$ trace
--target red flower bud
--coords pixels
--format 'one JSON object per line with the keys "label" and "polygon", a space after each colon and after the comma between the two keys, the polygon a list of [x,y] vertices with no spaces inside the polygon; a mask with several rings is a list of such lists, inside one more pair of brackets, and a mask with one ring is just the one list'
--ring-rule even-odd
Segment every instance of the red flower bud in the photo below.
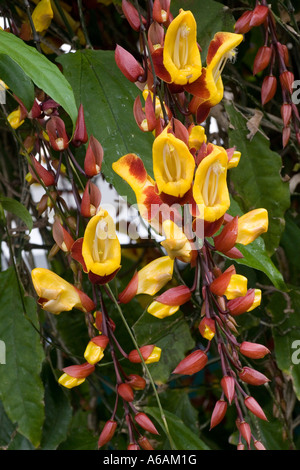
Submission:
{"label": "red flower bud", "polygon": [[88,218],[94,216],[96,213],[101,201],[101,193],[99,188],[93,183],[89,180],[88,180],[82,197],[81,204],[81,215]]}
{"label": "red flower bud", "polygon": [[99,438],[98,443],[98,448],[100,448],[104,445],[108,443],[112,438],[114,434],[117,427],[117,422],[113,420],[110,420],[106,422],[102,431]]}
{"label": "red flower bud", "polygon": [[288,67],[290,66],[289,59],[289,54],[287,46],[284,44],[279,43],[281,42],[277,42],[277,45],[279,53],[283,60],[286,67]]}
{"label": "red flower bud", "polygon": [[93,337],[90,341],[92,342],[103,349],[104,350],[107,346],[109,342],[109,338],[105,335],[101,334],[101,335]]}
{"label": "red flower bud", "polygon": [[134,57],[134,56],[122,47],[117,44],[115,51],[115,60],[117,65],[121,71],[128,80],[132,82],[136,82],[144,73],[144,71],[142,67]]}
{"label": "red flower bud", "polygon": [[281,116],[283,121],[284,127],[287,127],[290,122],[291,117],[292,113],[292,108],[291,104],[287,103],[283,103],[281,107]]}
{"label": "red flower bud", "polygon": [[138,443],[142,449],[147,450],[154,450],[149,441],[145,436],[141,436],[138,440]]}
{"label": "red flower bud", "polygon": [[291,94],[293,93],[293,89],[294,75],[293,73],[287,70],[286,70],[280,74],[280,81],[282,88],[286,90]]}
{"label": "red flower bud", "polygon": [[153,434],[157,434],[158,435],[159,433],[153,423],[150,419],[145,413],[141,412],[139,412],[134,417],[136,422],[145,430]]}
{"label": "red flower bud", "polygon": [[237,21],[234,27],[235,33],[240,34],[244,34],[251,30],[250,22],[252,18],[253,12],[249,10],[250,11],[245,11]]}
{"label": "red flower bud", "polygon": [[204,368],[206,364],[208,359],[206,354],[202,351],[201,350],[197,350],[195,351],[194,351],[182,360],[173,371],[172,374],[192,375],[198,372]]}
{"label": "red flower bud", "polygon": [[170,8],[170,0],[154,0],[153,7],[153,18],[156,22],[160,23],[164,23],[168,21],[169,20]]}
{"label": "red flower bud", "polygon": [[95,366],[87,362],[80,365],[74,365],[66,367],[62,369],[64,373],[65,373],[72,377],[77,378],[85,378],[91,374],[95,369]]}
{"label": "red flower bud", "polygon": [[[133,7],[132,3],[126,0],[122,0],[122,10],[127,20],[130,25],[135,31],[139,31],[141,26],[140,21],[140,16],[138,12],[134,6]],[[143,25],[144,24],[146,24],[146,21],[144,17],[141,17]]]}
{"label": "red flower bud", "polygon": [[215,237],[214,236],[214,240],[215,248],[219,251],[223,252],[227,252],[233,248],[235,244],[237,238],[238,232],[238,216],[236,216],[229,222],[225,225],[220,234]]}
{"label": "red flower bud", "polygon": [[210,340],[214,337],[215,333],[215,322],[214,320],[210,318],[204,317],[200,322],[199,327],[199,331],[202,336],[203,337],[209,340]]}
{"label": "red flower bud", "polygon": [[233,273],[229,271],[229,272],[226,271],[223,273],[212,282],[209,287],[211,292],[216,295],[220,296],[224,295],[225,292],[230,281],[232,274]]}
{"label": "red flower bud", "polygon": [[242,370],[239,374],[239,378],[246,383],[250,384],[251,385],[262,385],[270,381],[265,375],[261,373],[256,370],[246,366]]}
{"label": "red flower bud", "polygon": [[263,45],[265,46],[260,47],[256,55],[253,66],[253,75],[255,75],[260,72],[264,70],[268,65],[270,61],[272,55],[272,51],[271,47],[267,46]]}
{"label": "red flower bud", "polygon": [[155,299],[156,301],[166,305],[176,306],[179,305],[179,306],[184,304],[189,301],[191,297],[191,293],[190,289],[186,286],[185,285],[182,285],[169,289]]}
{"label": "red flower bud", "polygon": [[243,341],[239,348],[241,353],[242,354],[247,357],[254,359],[259,359],[270,353],[269,349],[267,348],[263,345],[255,343],[244,341]]}
{"label": "red flower bud", "polygon": [[223,254],[227,257],[234,259],[240,259],[244,257],[240,250],[239,250],[235,247],[232,248],[232,249],[227,252],[223,252]]}
{"label": "red flower bud", "polygon": [[282,146],[284,149],[287,145],[289,141],[291,132],[291,128],[288,126],[289,127],[284,127],[282,133]]}
{"label": "red flower bud", "polygon": [[235,394],[235,380],[233,377],[229,376],[224,376],[221,380],[221,386],[224,392],[224,393],[228,400],[229,404],[231,404]]}
{"label": "red flower bud", "polygon": [[70,252],[74,241],[72,237],[69,233],[60,223],[58,219],[59,218],[56,218],[52,228],[52,231],[53,237],[56,243],[60,248],[62,251],[66,252]]}
{"label": "red flower bud", "polygon": [[266,19],[268,15],[269,11],[269,10],[268,6],[262,5],[258,5],[254,8],[253,13],[249,24],[251,28],[252,27],[255,27],[261,25]]}
{"label": "red flower bud", "polygon": [[78,112],[78,116],[76,122],[75,129],[72,141],[72,143],[75,147],[79,147],[82,143],[86,143],[88,140],[88,136],[85,123],[83,106],[80,104]]}
{"label": "red flower bud", "polygon": [[255,442],[254,440],[254,446],[256,450],[266,450],[266,449],[260,441],[256,440]]}
{"label": "red flower bud", "polygon": [[85,157],[84,164],[84,171],[88,177],[92,177],[100,173],[103,159],[103,150],[102,146],[98,140],[91,134]]}
{"label": "red flower bud", "polygon": [[255,289],[249,289],[246,295],[244,296],[238,297],[234,299],[228,301],[227,306],[228,310],[229,310],[231,315],[236,316],[237,316],[247,311],[252,305],[254,301],[255,295]]}
{"label": "red flower bud", "polygon": [[136,374],[129,374],[127,378],[126,379],[126,383],[130,385],[134,390],[144,390],[144,389],[146,385],[146,380],[142,377]]}
{"label": "red flower bud", "polygon": [[44,184],[47,187],[51,186],[55,184],[55,177],[52,171],[53,170],[47,170],[35,157],[31,155],[31,160],[33,168],[32,169],[29,165],[29,170],[33,177],[36,178],[36,174],[37,174]]}
{"label": "red flower bud", "polygon": [[271,100],[274,96],[276,92],[277,86],[277,80],[275,76],[271,75],[264,77],[264,80],[261,89],[261,101],[263,105],[264,105]]}
{"label": "red flower bud", "polygon": [[61,151],[67,149],[69,144],[69,139],[66,132],[64,121],[60,117],[56,116],[52,116],[46,123],[46,130],[49,137],[50,144],[52,148],[56,151]]}
{"label": "red flower bud", "polygon": [[251,430],[250,426],[247,422],[243,421],[240,424],[239,429],[241,434],[245,440],[249,447],[251,440]]}
{"label": "red flower bud", "polygon": [[226,413],[227,409],[227,402],[224,400],[218,400],[215,405],[211,418],[210,426],[210,430],[219,424],[223,419]]}
{"label": "red flower bud", "polygon": [[[151,354],[155,346],[153,345],[146,345],[139,348],[139,350],[145,362]],[[130,362],[135,363],[141,363],[142,361],[138,352],[138,350],[133,350],[128,354],[128,358]]]}
{"label": "red flower bud", "polygon": [[244,401],[246,407],[256,416],[263,420],[268,421],[268,420],[264,412],[256,400],[252,397],[248,396]]}
{"label": "red flower bud", "polygon": [[28,118],[31,119],[35,119],[41,117],[42,111],[41,106],[42,105],[38,103],[36,99],[35,99],[32,107],[29,113],[28,114]]}
{"label": "red flower bud", "polygon": [[134,393],[132,388],[128,384],[124,383],[118,385],[117,390],[118,394],[126,401],[128,402],[132,402],[134,398]]}
{"label": "red flower bud", "polygon": [[129,303],[136,294],[138,287],[138,273],[136,272],[131,280],[124,290],[119,294],[118,298],[119,302],[125,304]]}
{"label": "red flower bud", "polygon": [[127,448],[127,450],[140,450],[140,447],[136,444],[130,443]]}

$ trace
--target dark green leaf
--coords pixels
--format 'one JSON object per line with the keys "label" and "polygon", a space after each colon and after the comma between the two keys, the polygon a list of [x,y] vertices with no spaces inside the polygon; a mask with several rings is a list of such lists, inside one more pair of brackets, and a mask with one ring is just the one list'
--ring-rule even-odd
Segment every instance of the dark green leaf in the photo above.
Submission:
{"label": "dark green leaf", "polygon": [[136,200],[128,184],[112,170],[112,163],[127,153],[135,153],[141,157],[148,172],[152,173],[152,148],[153,136],[149,133],[143,133],[138,127],[133,116],[133,103],[139,92],[138,88],[126,79],[117,67],[113,51],[99,51],[86,50],[60,56],[57,60],[63,67],[64,74],[72,86],[78,106],[81,102],[83,105],[88,133],[94,135],[100,142],[104,150],[104,159],[102,167],[103,173],[108,181],[113,184],[121,196],[127,196],[130,203],[135,203]]}
{"label": "dark green leaf", "polygon": [[38,446],[40,442],[44,414],[43,397],[44,393],[40,375],[42,363],[44,356],[39,335],[33,325],[37,325],[36,302],[32,297],[23,297],[13,267],[9,269],[0,273],[0,337],[6,347],[6,364],[0,366],[0,396],[6,412],[11,421],[17,424],[18,431],[32,442],[33,446]]}
{"label": "dark green leaf", "polygon": [[73,93],[71,87],[56,65],[49,61],[45,56],[41,54],[34,48],[26,44],[21,39],[9,32],[0,31],[0,53],[8,55],[12,60],[20,66],[25,74],[40,88],[54,100],[60,104],[69,115],[73,122],[76,123],[77,114],[77,110]]}
{"label": "dark green leaf", "polygon": [[[192,431],[183,423],[183,421],[174,414],[164,410],[164,412],[168,425],[170,434],[177,450],[209,450],[209,447]],[[154,417],[163,429],[163,424],[160,413],[159,409],[155,407],[145,407],[144,412]]]}
{"label": "dark green leaf", "polygon": [[0,74],[1,78],[9,88],[17,97],[21,99],[25,106],[28,111],[30,110],[33,104],[35,95],[34,92],[34,86],[32,80],[27,76],[19,65],[9,56],[4,54],[0,54]]}
{"label": "dark green leaf", "polygon": [[279,244],[280,238],[285,226],[284,214],[290,204],[289,188],[288,183],[282,181],[280,174],[282,163],[280,155],[270,149],[270,145],[267,139],[258,131],[250,142],[248,137],[249,131],[247,128],[246,120],[239,111],[237,111],[233,104],[225,104],[225,108],[228,114],[230,120],[229,137],[230,147],[236,146],[237,150],[241,152],[241,159],[238,166],[230,170],[229,174],[230,180],[233,183],[234,189],[233,197],[239,204],[244,213],[250,210],[258,208],[264,208],[268,210],[269,218],[269,228],[267,233],[263,236],[268,254],[272,255]]}
{"label": "dark green leaf", "polygon": [[21,219],[26,225],[28,227],[29,231],[31,231],[33,227],[33,223],[32,218],[30,214],[26,208],[19,202],[16,200],[12,198],[0,196],[0,205],[2,205],[3,209],[15,215]]}

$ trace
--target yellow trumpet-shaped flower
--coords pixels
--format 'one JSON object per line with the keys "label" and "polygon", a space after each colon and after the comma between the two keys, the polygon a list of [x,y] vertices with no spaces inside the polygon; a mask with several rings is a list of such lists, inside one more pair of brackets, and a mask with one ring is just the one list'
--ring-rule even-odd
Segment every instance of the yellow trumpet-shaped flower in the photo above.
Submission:
{"label": "yellow trumpet-shaped flower", "polygon": [[238,233],[236,243],[247,245],[253,241],[259,236],[263,233],[267,232],[268,228],[268,211],[263,208],[259,208],[251,211],[238,218]]}
{"label": "yellow trumpet-shaped flower", "polygon": [[153,301],[149,306],[147,310],[147,312],[153,316],[154,316],[159,319],[162,319],[169,316],[173,315],[175,313],[179,310],[179,306],[172,306],[163,304],[157,301]]}
{"label": "yellow trumpet-shaped flower", "polygon": [[173,259],[177,258],[184,262],[190,262],[192,258],[192,248],[191,244],[181,228],[177,226],[174,222],[170,220],[163,221],[163,230],[166,240],[162,241],[161,244],[165,249],[170,258]]}
{"label": "yellow trumpet-shaped flower", "polygon": [[194,82],[201,74],[202,68],[200,53],[197,41],[197,27],[195,19],[191,11],[180,10],[179,15],[173,19],[168,28],[165,37],[163,53],[163,62],[164,66],[169,73],[171,78],[171,82],[179,85],[183,85]]}
{"label": "yellow trumpet-shaped flower", "polygon": [[89,297],[74,286],[50,270],[43,268],[35,268],[31,274],[34,287],[39,298],[38,302],[44,310],[57,315],[63,311],[69,311],[76,308],[84,312],[91,311],[94,307],[94,303]]}
{"label": "yellow trumpet-shaped flower", "polygon": [[69,375],[67,373],[63,373],[58,380],[58,383],[63,386],[69,389],[73,388],[82,384],[85,380],[85,378],[79,378],[73,377]]}
{"label": "yellow trumpet-shaped flower", "polygon": [[230,202],[229,193],[227,185],[227,171],[228,159],[226,151],[221,147],[213,145],[213,150],[200,163],[196,171],[193,189],[193,196],[198,208],[201,218],[208,222],[213,222],[223,216],[230,207]]}
{"label": "yellow trumpet-shaped flower", "polygon": [[120,268],[121,256],[121,250],[120,243],[116,234],[114,221],[107,211],[101,208],[96,215],[92,217],[89,221],[84,234],[82,246],[82,254],[86,267],[87,271],[97,276],[105,278],[114,274]]}
{"label": "yellow trumpet-shaped flower", "polygon": [[10,125],[13,129],[17,129],[19,127],[24,123],[24,119],[22,119],[21,114],[21,110],[19,106],[17,109],[10,113],[7,117],[7,119]]}
{"label": "yellow trumpet-shaped flower", "polygon": [[224,294],[228,300],[235,299],[233,298],[245,296],[247,292],[247,283],[248,281],[246,277],[238,274],[233,274],[230,279],[230,281],[228,285]]}
{"label": "yellow trumpet-shaped flower", "polygon": [[53,16],[53,12],[51,4],[51,0],[41,0],[37,5],[34,10],[32,14],[32,18],[34,25],[36,31],[40,33],[46,30],[47,30],[51,23]]}
{"label": "yellow trumpet-shaped flower", "polygon": [[172,133],[168,132],[168,127],[154,140],[152,154],[153,152],[153,170],[155,179],[159,193],[163,193],[180,198],[184,196],[191,187],[194,175],[195,161],[186,144],[181,140],[177,138]]}
{"label": "yellow trumpet-shaped flower", "polygon": [[138,272],[138,284],[137,288],[136,295],[141,294],[147,294],[153,296],[161,289],[171,280],[173,275],[174,261],[168,256],[163,256],[152,261],[140,270]]}

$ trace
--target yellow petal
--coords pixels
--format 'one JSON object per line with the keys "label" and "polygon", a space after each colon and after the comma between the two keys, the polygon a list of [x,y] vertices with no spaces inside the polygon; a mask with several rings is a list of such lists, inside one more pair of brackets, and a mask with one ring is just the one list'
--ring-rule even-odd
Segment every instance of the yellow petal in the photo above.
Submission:
{"label": "yellow petal", "polygon": [[162,319],[166,317],[170,316],[177,312],[179,310],[179,306],[172,306],[166,305],[156,301],[153,301],[150,305],[147,310],[148,313],[156,317],[157,318]]}
{"label": "yellow petal", "polygon": [[174,222],[170,220],[163,221],[163,232],[166,237],[166,240],[162,241],[161,244],[165,249],[167,253],[171,259],[177,258],[184,262],[190,262],[192,257],[192,247],[189,241],[183,231]]}
{"label": "yellow petal", "polygon": [[42,32],[46,30],[47,30],[51,23],[53,16],[53,11],[51,5],[51,1],[49,0],[41,0],[37,5],[34,10],[32,14],[32,18],[34,25],[36,31],[41,33]]}
{"label": "yellow petal", "polygon": [[69,389],[78,386],[84,382],[85,380],[85,378],[78,378],[72,377],[65,373],[61,375],[62,376],[58,379],[58,383]]}
{"label": "yellow petal", "polygon": [[253,303],[251,306],[247,311],[248,312],[252,311],[254,309],[260,305],[261,301],[261,290],[259,289],[255,289],[255,295]]}
{"label": "yellow petal", "polygon": [[155,346],[151,354],[147,359],[145,362],[147,364],[154,363],[159,361],[161,356],[161,348]]}
{"label": "yellow petal", "polygon": [[263,233],[267,232],[268,228],[268,211],[263,208],[259,208],[261,209],[256,209],[249,212],[240,217],[238,221],[238,234],[236,242],[245,245],[247,245],[253,241],[259,236]]}
{"label": "yellow petal", "polygon": [[87,362],[91,364],[95,364],[101,360],[104,356],[103,352],[103,348],[97,345],[92,341],[89,341],[89,342],[84,353],[84,356]]}
{"label": "yellow petal", "polygon": [[246,277],[238,274],[233,274],[228,285],[224,294],[227,298],[229,300],[246,295],[247,291],[247,283],[248,281]]}
{"label": "yellow petal", "polygon": [[143,268],[138,272],[138,287],[136,295],[143,294],[154,295],[172,279],[173,273],[174,261],[169,256],[165,256],[156,259],[149,263]]}

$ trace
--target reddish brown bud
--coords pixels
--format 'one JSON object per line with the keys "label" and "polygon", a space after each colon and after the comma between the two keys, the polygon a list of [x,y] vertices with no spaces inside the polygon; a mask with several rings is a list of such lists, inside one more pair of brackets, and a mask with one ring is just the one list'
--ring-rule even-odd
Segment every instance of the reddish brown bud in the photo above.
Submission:
{"label": "reddish brown bud", "polygon": [[289,127],[284,127],[282,133],[282,146],[284,149],[287,145],[289,141],[291,132],[291,128],[288,126]]}
{"label": "reddish brown bud", "polygon": [[103,159],[103,150],[102,146],[98,140],[91,134],[85,157],[84,164],[84,171],[88,177],[92,177],[100,173]]}
{"label": "reddish brown bud", "polygon": [[248,409],[256,416],[263,420],[268,421],[268,420],[264,412],[256,400],[252,397],[248,396],[244,401],[245,404]]}
{"label": "reddish brown bud", "polygon": [[95,366],[87,362],[80,365],[74,365],[66,367],[62,369],[64,373],[65,373],[72,377],[77,378],[85,378],[89,375],[95,370]]}
{"label": "reddish brown bud", "polygon": [[69,233],[61,224],[58,218],[56,218],[53,225],[52,230],[53,237],[56,243],[60,248],[62,251],[66,252],[70,252],[74,241],[72,237]]}
{"label": "reddish brown bud", "polygon": [[228,257],[234,259],[240,259],[244,257],[240,250],[239,250],[235,247],[232,248],[232,249],[227,252],[224,252],[223,254]]}
{"label": "reddish brown bud", "polygon": [[245,356],[254,359],[259,359],[270,353],[269,349],[267,348],[263,345],[255,343],[244,341],[240,346],[240,352]]}
{"label": "reddish brown bud", "polygon": [[228,310],[229,310],[231,315],[236,316],[237,316],[247,311],[252,305],[254,301],[255,295],[255,289],[249,289],[246,295],[244,296],[238,297],[234,299],[228,301],[227,306]]}
{"label": "reddish brown bud", "polygon": [[153,18],[156,22],[160,23],[164,23],[168,21],[169,20],[170,8],[170,0],[154,0],[153,9]]}
{"label": "reddish brown bud", "polygon": [[31,119],[35,119],[40,117],[42,113],[41,105],[38,103],[36,99],[35,99],[32,107],[29,113],[28,114],[28,118]]}
{"label": "reddish brown bud", "polygon": [[286,70],[280,74],[280,81],[282,88],[286,90],[291,94],[293,93],[294,74],[291,72],[287,70]]}
{"label": "reddish brown bud", "polygon": [[124,290],[119,294],[118,298],[119,302],[125,304],[129,303],[136,294],[138,287],[138,273],[136,272],[131,280]]}
{"label": "reddish brown bud", "polygon": [[259,441],[255,440],[257,441],[254,441],[254,446],[256,450],[266,450],[266,449],[263,444]]}
{"label": "reddish brown bud", "polygon": [[286,67],[288,67],[290,66],[289,55],[288,49],[286,45],[279,42],[277,42],[278,51],[282,58]]}
{"label": "reddish brown bud", "polygon": [[229,376],[224,376],[221,380],[221,386],[224,392],[224,393],[228,400],[229,404],[231,404],[235,394],[235,380],[233,377]]}
{"label": "reddish brown bud", "polygon": [[118,385],[117,390],[118,394],[126,401],[128,402],[132,402],[134,398],[134,393],[132,388],[128,384],[124,383]]}
{"label": "reddish brown bud", "polygon": [[240,34],[244,34],[251,30],[250,22],[252,18],[253,12],[249,10],[250,11],[245,11],[237,21],[234,27],[235,33]]}
{"label": "reddish brown bud", "polygon": [[142,436],[138,439],[138,443],[142,449],[147,450],[154,450],[148,439],[144,436]]}
{"label": "reddish brown bud", "polygon": [[276,92],[277,86],[277,80],[275,76],[271,75],[269,75],[264,78],[261,89],[261,101],[263,105],[264,105],[271,100],[274,96]]}
{"label": "reddish brown bud", "polygon": [[210,341],[214,337],[216,329],[215,328],[215,322],[214,320],[210,318],[204,317],[200,322],[199,327],[199,331],[202,336]]}
{"label": "reddish brown bud", "polygon": [[270,61],[272,55],[272,51],[271,47],[267,46],[263,45],[265,46],[260,47],[256,55],[253,66],[253,75],[255,75],[260,72],[264,70],[268,65]]}
{"label": "reddish brown bud", "polygon": [[145,413],[141,412],[139,412],[134,417],[136,422],[145,430],[153,434],[157,434],[158,435],[159,433],[153,423],[150,419]]}
{"label": "reddish brown bud", "polygon": [[89,180],[88,180],[82,197],[81,204],[81,215],[88,218],[94,216],[96,213],[101,201],[101,193],[99,188],[93,183]]}
{"label": "reddish brown bud", "polygon": [[103,349],[104,350],[107,346],[109,342],[109,338],[105,335],[101,334],[101,335],[96,336],[92,338],[91,337],[91,342],[92,342]]}
{"label": "reddish brown bud", "polygon": [[204,368],[206,364],[208,359],[206,354],[203,351],[199,350],[195,350],[181,361],[173,371],[172,374],[192,375],[198,372]]}
{"label": "reddish brown bud", "polygon": [[245,366],[239,374],[240,379],[246,383],[247,383],[251,385],[262,385],[270,381],[265,375],[254,369]]}
{"label": "reddish brown bud", "polygon": [[258,5],[254,8],[253,13],[250,22],[250,27],[255,27],[261,25],[266,19],[268,15],[269,11],[269,10],[268,6],[262,5]]}
{"label": "reddish brown bud", "polygon": [[176,306],[179,305],[179,306],[184,304],[189,301],[191,297],[191,293],[190,289],[186,286],[184,285],[180,285],[169,289],[155,299],[156,301],[166,305]]}
{"label": "reddish brown bud", "polygon": [[51,99],[48,99],[42,103],[41,104],[41,108],[44,113],[48,116],[52,114],[55,110],[56,111],[59,106],[59,104],[55,101]]}
{"label": "reddish brown bud", "polygon": [[211,418],[210,426],[210,430],[219,424],[223,419],[226,413],[227,409],[227,402],[224,400],[218,400],[215,405]]}
{"label": "reddish brown bud", "polygon": [[115,60],[117,65],[121,71],[128,80],[132,82],[136,82],[144,73],[144,71],[142,67],[134,57],[134,56],[122,47],[117,44],[115,51]]}
{"label": "reddish brown bud", "polygon": [[251,438],[251,430],[250,426],[247,422],[243,421],[240,424],[239,429],[241,434],[245,440],[248,446],[250,446]]}
{"label": "reddish brown bud", "polygon": [[[139,348],[139,350],[145,362],[151,354],[155,346],[153,345],[146,345]],[[138,352],[138,350],[133,350],[128,354],[128,358],[130,362],[135,363],[141,363],[142,361]]]}
{"label": "reddish brown bud", "polygon": [[46,187],[51,186],[55,184],[55,177],[52,171],[53,170],[48,170],[33,156],[31,156],[32,168],[29,165],[29,170],[30,172],[33,176],[35,178],[37,173],[38,176],[42,181]]}
{"label": "reddish brown bud", "polygon": [[214,240],[215,248],[219,251],[223,252],[227,252],[233,248],[235,244],[237,238],[238,232],[238,216],[236,216],[229,222],[225,225],[220,234],[215,237],[214,236]]}
{"label": "reddish brown bud", "polygon": [[292,108],[291,104],[287,103],[283,103],[281,107],[281,116],[283,121],[284,127],[287,127],[290,122],[291,117],[292,113]]}
{"label": "reddish brown bud", "polygon": [[100,448],[104,445],[108,443],[112,438],[114,434],[117,427],[117,422],[113,420],[110,420],[106,422],[102,431],[99,438],[98,443],[98,448]]}
{"label": "reddish brown bud", "polygon": [[[137,10],[133,5],[132,3],[127,0],[122,0],[122,10],[127,20],[130,25],[135,31],[139,31],[141,26],[140,21],[140,16]],[[143,25],[147,23],[146,22],[145,18],[141,17]]]}
{"label": "reddish brown bud", "polygon": [[127,450],[140,450],[140,449],[139,445],[131,443],[127,446]]}
{"label": "reddish brown bud", "polygon": [[126,383],[130,385],[134,390],[144,390],[144,389],[146,385],[146,380],[142,377],[136,374],[129,374],[127,378],[126,379]]}
{"label": "reddish brown bud", "polygon": [[47,134],[48,134],[51,147],[56,151],[61,151],[67,149],[69,144],[69,139],[66,132],[64,121],[60,117],[56,116],[52,116],[47,122],[46,127]]}
{"label": "reddish brown bud", "polygon": [[82,144],[87,142],[88,140],[88,136],[85,123],[83,106],[80,104],[77,117],[74,134],[73,136],[72,143],[75,147],[79,147]]}
{"label": "reddish brown bud", "polygon": [[226,271],[218,277],[211,283],[209,287],[211,292],[216,295],[220,296],[224,295],[225,292],[230,281],[232,274],[232,272],[226,272]]}

